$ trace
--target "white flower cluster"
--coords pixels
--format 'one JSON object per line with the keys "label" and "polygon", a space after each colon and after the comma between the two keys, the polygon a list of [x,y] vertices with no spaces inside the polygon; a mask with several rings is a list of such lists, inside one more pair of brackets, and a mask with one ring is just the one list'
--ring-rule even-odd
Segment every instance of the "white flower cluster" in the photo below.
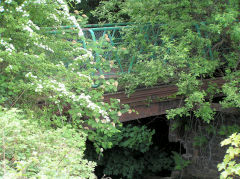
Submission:
{"label": "white flower cluster", "polygon": [[84,35],[82,30],[80,26],[75,17],[76,16],[70,16],[69,15],[68,20],[70,20],[78,30],[79,31],[78,34],[79,37],[83,37]]}
{"label": "white flower cluster", "polygon": [[43,87],[42,84],[38,83],[36,88],[35,91],[36,92],[42,92]]}
{"label": "white flower cluster", "polygon": [[83,55],[75,58],[74,61],[82,60],[89,59],[93,60],[94,58],[91,51],[88,50],[81,47],[77,47],[79,48],[76,48],[72,51],[76,52],[77,51],[78,52],[83,51],[86,53]]}
{"label": "white flower cluster", "polygon": [[28,1],[26,1],[21,5],[16,8],[17,13],[18,12],[23,13],[22,17],[23,16],[24,17],[29,17],[29,13],[26,11],[22,9],[26,6],[24,5],[28,3]]}
{"label": "white flower cluster", "polygon": [[[69,12],[68,6],[65,1],[61,0],[56,0],[57,3],[61,5],[62,10],[58,10],[57,13],[61,15],[73,23],[74,25],[78,30],[78,36],[80,37],[84,37],[84,35],[82,29],[77,21],[78,20],[74,17],[76,16],[71,16]],[[92,58],[94,58],[91,51],[85,50],[87,49],[80,48],[80,50],[83,50],[87,53],[81,56],[82,57],[78,57],[74,60],[80,60],[78,59],[82,60],[86,58],[94,59]],[[82,1],[80,0],[75,1],[78,3],[79,3]]]}
{"label": "white flower cluster", "polygon": [[27,26],[28,25],[31,27],[35,28],[36,30],[40,30],[40,27],[39,27],[30,20],[27,22]]}
{"label": "white flower cluster", "polygon": [[28,24],[24,26],[23,29],[24,30],[29,32],[30,33],[30,37],[32,37],[34,32],[32,28],[31,27],[35,28],[36,30],[40,30],[40,28],[30,20],[26,23]]}
{"label": "white flower cluster", "polygon": [[65,67],[63,62],[61,61],[60,60],[59,64],[55,65],[58,67]]}
{"label": "white flower cluster", "polygon": [[12,3],[12,0],[5,0],[5,3],[9,4]]}
{"label": "white flower cluster", "polygon": [[11,70],[14,68],[12,67],[14,66],[10,65],[6,68],[9,68]]}
{"label": "white flower cluster", "polygon": [[92,53],[86,53],[86,54],[79,56],[74,59],[74,61],[83,60],[89,59],[93,59]]}
{"label": "white flower cluster", "polygon": [[54,50],[53,50],[49,47],[45,45],[36,43],[37,42],[34,42],[34,46],[35,44],[36,46],[49,51],[53,53],[54,53]]}
{"label": "white flower cluster", "polygon": [[23,9],[25,5],[24,2],[22,5],[17,7],[16,10],[18,12],[27,12],[23,10]]}
{"label": "white flower cluster", "polygon": [[87,102],[87,107],[94,111],[96,111],[96,110],[103,116],[105,120],[102,121],[110,122],[110,118],[108,116],[107,112],[103,110],[97,105],[90,100],[92,98],[88,95],[86,95],[82,93],[80,96],[75,96],[74,94],[70,97],[74,100],[73,101],[79,102],[77,101],[84,100]]}
{"label": "white flower cluster", "polygon": [[37,76],[35,76],[31,73],[33,72],[30,72],[25,75],[25,77],[29,78],[33,78],[37,79]]}
{"label": "white flower cluster", "polygon": [[91,80],[90,76],[83,74],[82,74],[79,72],[77,72],[78,76],[81,77],[88,78],[86,79]]}
{"label": "white flower cluster", "polygon": [[[59,97],[65,97],[69,98],[74,102],[78,102],[80,106],[84,106],[85,106],[93,111],[97,111],[102,115],[104,119],[103,121],[106,122],[110,122],[110,118],[108,116],[107,112],[105,111],[99,106],[93,102],[91,100],[91,96],[87,95],[86,96],[83,92],[81,95],[75,95],[74,93],[67,90],[65,84],[58,82],[55,80],[51,80],[50,83],[42,83],[40,80],[37,84],[37,88],[36,86],[35,92],[42,92],[42,91],[44,87],[48,89],[50,89],[56,92],[57,92]],[[59,103],[61,101],[56,101],[56,103]],[[86,104],[84,105],[83,100]]]}
{"label": "white flower cluster", "polygon": [[46,0],[37,0],[33,1],[33,3],[39,4],[46,3]]}
{"label": "white flower cluster", "polygon": [[[84,35],[82,30],[75,17],[70,15],[69,11],[68,6],[63,0],[56,0],[57,3],[61,5],[62,11],[59,11],[59,13],[64,15],[64,17],[71,21],[78,30],[78,35],[79,37],[83,37]],[[78,0],[78,2],[82,2],[79,0]]]}
{"label": "white flower cluster", "polygon": [[1,38],[0,44],[4,46],[5,47],[5,51],[9,52],[11,55],[12,51],[16,50],[15,49],[13,45],[6,42],[2,39]]}
{"label": "white flower cluster", "polygon": [[86,49],[82,47],[76,47],[78,48],[74,48],[73,51],[76,52],[86,51]]}
{"label": "white flower cluster", "polygon": [[34,31],[28,26],[24,26],[23,29],[24,30],[29,32],[30,34],[30,36],[31,38]]}
{"label": "white flower cluster", "polygon": [[0,6],[0,12],[4,12],[4,7],[2,6]]}
{"label": "white flower cluster", "polygon": [[56,15],[55,14],[51,14],[50,17],[52,17],[55,21],[59,23],[60,21]]}

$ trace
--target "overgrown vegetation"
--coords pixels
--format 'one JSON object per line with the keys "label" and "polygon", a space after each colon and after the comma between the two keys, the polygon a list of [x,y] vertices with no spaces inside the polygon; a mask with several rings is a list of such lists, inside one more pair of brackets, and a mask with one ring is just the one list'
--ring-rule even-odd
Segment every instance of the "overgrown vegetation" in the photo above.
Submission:
{"label": "overgrown vegetation", "polygon": [[[75,43],[85,40],[80,25],[87,23],[87,17],[77,10],[79,1],[69,0],[34,0],[6,0],[0,2],[0,104],[1,136],[0,158],[1,166],[1,176],[37,177],[74,177],[93,178],[95,163],[90,162],[83,158],[86,137],[92,142],[98,154],[103,160],[98,163],[105,162],[105,173],[111,175],[122,175],[128,178],[140,175],[146,168],[146,161],[139,161],[137,155],[145,153],[147,158],[152,158],[146,152],[152,152],[155,158],[149,161],[148,166],[154,166],[150,170],[154,171],[171,165],[163,152],[158,154],[158,149],[150,151],[149,147],[153,133],[145,128],[127,127],[122,129],[118,119],[121,115],[128,110],[127,106],[121,107],[118,100],[112,100],[109,104],[103,102],[103,93],[108,92],[116,92],[118,84],[114,79],[107,80],[102,76],[89,75],[97,72],[96,66],[100,66],[106,71],[110,71],[112,64],[102,58],[99,62],[94,62],[93,51],[103,55],[105,49],[98,46],[109,44],[103,39],[98,43],[88,43],[85,49],[81,43]],[[240,79],[240,57],[239,44],[240,46],[239,4],[238,0],[221,0],[217,1],[209,0],[196,1],[184,0],[180,1],[172,0],[163,1],[155,0],[145,0],[141,1],[131,0],[119,1],[115,0],[103,1],[93,13],[101,22],[132,22],[132,27],[124,30],[123,45],[119,48],[126,49],[118,52],[120,56],[129,54],[136,58],[132,73],[123,75],[119,80],[129,93],[141,86],[153,86],[161,83],[176,84],[179,90],[176,95],[182,96],[184,106],[168,111],[168,119],[181,119],[185,116],[190,116],[194,113],[194,119],[200,119],[208,123],[213,120],[216,111],[211,105],[215,95],[223,95],[222,106],[240,108],[240,93],[239,89]],[[214,83],[209,83],[203,88],[203,79],[222,77],[226,82],[221,88]],[[155,36],[156,41],[150,40],[151,36],[145,34],[146,26],[152,28],[158,28],[160,33]],[[102,157],[102,151],[115,147],[123,149],[121,154],[107,154]],[[231,162],[233,155],[229,158],[226,154],[225,166],[219,169],[236,169],[236,165]],[[130,170],[114,164],[113,158],[126,163],[124,157],[129,159]],[[196,140],[195,146],[205,145],[207,141],[203,136],[198,136]],[[62,25],[75,25],[70,34],[62,30]],[[228,127],[223,128],[219,131],[227,135],[234,131]],[[234,135],[227,144],[235,145],[234,141],[238,135]],[[180,157],[174,154],[179,169]],[[232,171],[226,175],[238,175],[236,171]],[[230,151],[235,154],[238,150],[239,146]],[[69,4],[74,14],[69,14]],[[99,88],[92,88],[96,83]],[[182,167],[187,166],[186,162],[182,164]],[[67,165],[69,170],[63,170]]]}
{"label": "overgrown vegetation", "polygon": [[[111,100],[110,104],[102,102],[104,91],[115,91],[118,83],[114,80],[105,80],[103,76],[98,77],[89,76],[96,71],[92,52],[83,48],[81,43],[76,43],[77,40],[83,40],[84,36],[78,22],[85,22],[84,17],[78,15],[78,21],[74,15],[69,13],[66,1],[62,0],[57,1],[53,0],[42,1],[16,0],[18,1],[7,0],[0,3],[1,14],[0,19],[0,33],[1,37],[0,46],[0,93],[1,119],[7,126],[1,125],[1,147],[1,152],[0,159],[3,169],[1,175],[5,176],[19,174],[27,177],[32,176],[49,175],[49,177],[80,177],[87,178],[93,175],[95,165],[82,159],[82,154],[85,147],[85,136],[95,144],[96,151],[100,152],[100,148],[108,148],[113,145],[107,138],[120,131],[114,127],[119,125],[118,118],[124,111],[121,110],[118,100]],[[74,25],[73,34],[64,34],[52,35],[53,30],[47,27],[54,27],[54,30],[58,29],[63,25]],[[20,120],[21,116],[12,115],[14,112],[12,108],[17,108],[22,111],[22,116],[27,120]],[[99,62],[98,65],[102,65],[104,69],[110,69],[110,64],[106,62]],[[97,81],[101,81],[99,88],[91,88]],[[61,170],[67,163],[69,161],[69,170]],[[50,152],[45,156],[41,156],[41,152]],[[87,171],[80,172],[85,166]],[[58,156],[51,152],[60,152]],[[72,151],[71,155],[66,151]],[[15,148],[19,153],[14,152]],[[7,137],[5,133],[10,133]],[[14,138],[14,134],[19,135]],[[8,112],[2,112],[3,109]],[[95,130],[89,130],[90,127]]]}
{"label": "overgrown vegetation", "polygon": [[121,177],[129,179],[136,178],[141,178],[148,175],[155,175],[163,171],[171,171],[173,168],[173,162],[170,151],[165,150],[160,147],[164,146],[158,146],[153,144],[152,136],[154,135],[155,131],[149,129],[145,126],[127,125],[119,129],[121,130],[121,135],[117,134],[112,136],[109,140],[113,142],[113,147],[103,152],[103,156],[99,156],[94,150],[91,144],[88,144],[86,153],[86,157],[91,161],[97,162],[97,171],[100,170],[96,174],[101,175],[103,173],[116,179]]}
{"label": "overgrown vegetation", "polygon": [[[184,96],[184,107],[177,108],[169,111],[168,118],[172,119],[176,116],[190,115],[191,110],[195,116],[203,119],[206,123],[213,119],[215,112],[211,105],[211,101],[215,95],[222,93],[226,96],[221,103],[226,107],[239,107],[240,96],[239,95],[239,84],[240,80],[239,67],[239,43],[240,39],[239,32],[239,12],[239,4],[237,0],[223,1],[217,1],[205,0],[200,2],[187,0],[181,1],[170,0],[166,1],[152,0],[154,1],[140,1],[136,2],[132,0],[122,1],[110,0],[112,1],[103,1],[99,7],[95,10],[94,14],[105,21],[112,22],[125,21],[119,16],[124,14],[129,16],[129,21],[136,24],[133,28],[127,29],[128,33],[125,38],[125,48],[127,48],[130,54],[135,54],[137,61],[134,67],[134,73],[122,77],[122,83],[131,91],[141,85],[148,86],[152,86],[164,82],[177,84],[179,90],[177,94]],[[144,30],[140,27],[145,24],[159,25],[161,33],[155,38],[162,39],[155,44],[144,34]],[[202,89],[203,79],[211,78],[224,77],[226,82],[221,89],[217,88],[216,84],[209,84],[206,89]]]}
{"label": "overgrown vegetation", "polygon": [[[127,49],[128,54],[135,57],[135,63],[133,67],[133,73],[121,76],[120,82],[126,89],[127,93],[132,93],[136,88],[144,86],[150,87],[156,85],[163,84],[176,84],[178,88],[178,92],[174,96],[181,96],[183,106],[168,111],[168,119],[176,119],[180,120],[186,117],[199,121],[199,119],[206,123],[213,122],[216,112],[212,105],[215,96],[223,96],[219,103],[225,108],[233,107],[239,109],[240,95],[240,53],[239,48],[240,36],[239,9],[240,9],[238,0],[218,1],[207,0],[199,1],[193,1],[185,0],[179,1],[173,0],[161,1],[157,0],[147,1],[141,1],[127,0],[121,1],[111,0],[109,1],[102,1],[99,7],[92,13],[104,22],[132,22],[132,28],[125,29],[124,43],[121,47]],[[205,135],[200,135],[195,137],[195,141],[194,145],[198,147],[209,144]],[[203,80],[221,78],[225,80],[225,84],[221,87],[212,82],[205,83]],[[216,130],[209,125],[205,132],[208,136],[216,135]],[[226,137],[232,130],[227,126],[221,128],[219,133],[225,133]],[[150,35],[148,33],[148,27],[156,30],[156,26],[160,29],[160,33],[156,32]],[[191,126],[186,126],[183,130],[191,130]]]}
{"label": "overgrown vegetation", "polygon": [[84,155],[86,135],[83,131],[77,131],[69,126],[56,129],[48,128],[40,125],[36,119],[24,116],[21,112],[15,109],[7,110],[0,108],[0,114],[1,130],[0,137],[1,139],[0,144],[1,162],[0,175],[4,178],[80,178],[78,177],[87,178],[95,178],[94,171],[96,164],[83,159]]}

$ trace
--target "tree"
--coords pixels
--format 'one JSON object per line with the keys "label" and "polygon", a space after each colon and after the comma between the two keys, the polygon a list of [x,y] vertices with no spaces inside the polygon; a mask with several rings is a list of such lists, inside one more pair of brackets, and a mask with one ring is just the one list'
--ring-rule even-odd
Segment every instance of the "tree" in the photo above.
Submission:
{"label": "tree", "polygon": [[[173,97],[178,95],[182,97],[182,102],[183,106],[175,109],[169,110],[167,114],[168,119],[184,119],[186,116],[198,120],[202,118],[203,122],[209,123],[214,119],[216,110],[211,106],[215,96],[220,96],[223,98],[218,102],[225,108],[234,107],[240,109],[240,53],[239,49],[240,35],[239,13],[240,5],[238,0],[219,1],[207,0],[198,1],[194,0],[168,0],[164,1],[156,0],[144,0],[140,1],[130,0],[121,1],[113,0],[102,1],[100,6],[92,13],[104,22],[122,22],[127,21],[132,23],[132,28],[126,28],[124,31],[124,42],[122,46],[127,49],[127,52],[130,57],[134,56],[136,60],[131,74],[123,75],[120,80],[120,84],[125,86],[127,92],[131,93],[137,88],[143,86],[152,86],[164,83],[167,84],[176,84],[178,88],[178,92]],[[239,174],[239,164],[232,160],[239,152],[239,145],[237,146],[236,141],[239,141],[239,135],[234,135],[222,143],[222,145],[228,144],[235,145],[235,148],[231,147],[228,150],[223,163],[219,165],[219,170],[223,170],[222,175],[223,178]],[[224,78],[225,84],[221,87],[214,83],[207,84],[206,88],[202,88],[204,79],[213,79],[216,78]]]}
{"label": "tree", "polygon": [[[41,132],[45,136],[49,133],[50,138],[56,137],[56,143],[49,141],[43,139],[42,144],[50,146],[60,150],[57,146],[61,140],[67,140],[70,144],[63,149],[63,153],[68,149],[75,151],[72,157],[76,156],[84,150],[82,145],[77,152],[78,145],[73,144],[79,140],[83,140],[83,145],[86,135],[90,140],[94,142],[96,149],[100,152],[100,148],[107,148],[111,147],[108,137],[119,131],[114,127],[119,124],[117,112],[121,111],[118,100],[112,100],[110,104],[102,102],[103,94],[107,91],[116,90],[118,84],[113,80],[105,80],[103,76],[95,76],[89,75],[96,72],[96,63],[94,60],[92,52],[84,48],[82,44],[75,41],[84,41],[83,32],[78,22],[85,22],[84,17],[70,14],[65,0],[37,0],[33,1],[27,0],[6,0],[0,2],[0,68],[0,102],[1,110],[13,112],[12,108],[17,108],[22,111],[24,118],[29,120],[26,127],[25,121],[21,121],[19,116],[14,116],[13,124],[19,123],[19,127],[12,128],[8,125],[12,132],[17,133],[25,139],[19,143],[15,142],[13,148],[20,144],[30,147],[30,134],[33,134],[34,141]],[[26,175],[32,175],[30,170],[23,168],[18,170],[18,164],[11,160],[11,155],[10,158],[0,158],[1,162],[5,166],[4,162],[9,161],[10,170],[22,171],[23,169]],[[92,176],[92,172],[95,165],[85,160],[81,158],[72,161],[72,166],[80,167],[73,161],[81,160],[86,167],[89,176]],[[44,160],[39,156],[31,158],[29,149],[26,153],[23,152],[24,164],[20,167],[26,167],[33,159]],[[72,29],[71,34],[61,29],[65,25],[72,25]],[[49,160],[45,166],[55,164],[51,160],[56,156],[49,154]],[[105,61],[97,64],[104,66],[104,69],[110,69],[110,65]],[[3,117],[1,120],[11,120],[7,118],[8,112],[0,112]],[[81,172],[79,173],[73,172],[68,173],[69,177],[76,176],[81,176]],[[76,135],[76,138],[69,139],[69,136],[64,136],[65,131],[68,135]],[[33,171],[34,175],[38,175],[41,169],[37,169]],[[98,88],[91,88],[96,83],[100,84]],[[3,157],[11,151],[4,151]],[[3,133],[6,129],[2,125],[1,130]],[[30,120],[33,120],[39,124],[32,124]],[[6,140],[1,135],[1,141]],[[58,157],[56,161],[62,162]],[[7,175],[4,171],[1,175]],[[90,127],[96,130],[89,130]],[[73,3],[78,1],[69,1]],[[11,147],[6,149],[12,150]]]}
{"label": "tree", "polygon": [[[184,115],[189,116],[192,111],[197,118],[201,118],[206,122],[210,122],[214,118],[215,110],[210,106],[214,96],[218,94],[224,94],[224,98],[220,103],[225,107],[239,107],[240,98],[239,93],[240,72],[239,69],[240,60],[239,43],[240,38],[239,31],[240,27],[239,22],[239,4],[237,0],[221,1],[204,0],[200,2],[187,0],[181,1],[170,0],[164,1],[155,0],[149,1],[137,1],[132,0],[120,1],[111,0],[109,1],[102,1],[100,6],[92,13],[105,21],[111,22],[126,21],[126,16],[133,25],[132,28],[128,28],[124,37],[125,42],[124,46],[128,51],[129,54],[133,54],[137,59],[133,69],[134,73],[122,77],[122,80],[127,89],[131,92],[139,86],[152,86],[161,83],[168,83],[176,84],[179,88],[177,95],[183,96],[185,106],[171,110],[167,113],[169,119]],[[214,84],[208,84],[207,89],[202,89],[203,79],[215,78],[218,77],[223,77],[226,82],[221,89]]]}

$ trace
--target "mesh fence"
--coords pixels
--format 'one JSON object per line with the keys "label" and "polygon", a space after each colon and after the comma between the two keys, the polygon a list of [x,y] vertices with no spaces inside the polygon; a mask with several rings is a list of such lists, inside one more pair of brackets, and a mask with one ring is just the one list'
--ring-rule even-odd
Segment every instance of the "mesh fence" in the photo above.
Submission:
{"label": "mesh fence", "polygon": [[[52,28],[48,28],[48,33],[53,34],[56,38],[79,43],[81,43],[84,48],[88,48],[88,44],[95,42],[101,42],[105,41],[105,43],[99,43],[102,45],[98,47],[101,52],[93,51],[96,62],[101,58],[104,58],[109,61],[114,61],[118,68],[114,69],[114,73],[119,72],[121,73],[126,72],[130,72],[134,63],[136,62],[136,58],[131,51],[126,51],[126,47],[128,46],[129,42],[124,40],[126,29],[131,31],[132,35],[134,36],[140,32],[144,34],[144,41],[152,44],[158,45],[162,42],[158,39],[160,33],[159,26],[144,25],[139,27],[140,26],[135,26],[123,24],[113,24],[115,26],[111,26],[112,24],[104,24],[103,26],[93,25],[89,28],[83,28],[83,32],[84,34],[85,40],[79,39],[77,29],[71,26],[67,26],[56,29]],[[142,41],[133,48],[139,49],[144,54],[144,47]],[[67,66],[68,63],[68,59],[62,59]],[[100,69],[100,66],[95,68]],[[64,47],[62,50],[64,51]]]}
{"label": "mesh fence", "polygon": [[95,42],[100,42],[101,46],[99,47],[102,51],[102,53],[96,52],[94,54],[96,60],[100,59],[98,58],[103,58],[109,61],[114,61],[117,66],[118,64],[118,68],[113,69],[112,73],[124,72],[127,68],[127,65],[122,63],[123,61],[123,55],[121,58],[118,52],[118,51],[121,45],[123,45],[123,40],[122,38],[124,33],[122,30],[127,27],[121,26],[117,26],[115,27],[110,27],[96,28],[84,29],[84,35],[87,40],[91,40]]}
{"label": "mesh fence", "polygon": [[[95,62],[103,58],[109,61],[114,61],[118,68],[114,69],[114,73],[132,72],[131,71],[137,60],[137,56],[146,55],[150,53],[148,47],[150,45],[155,45],[160,46],[164,44],[161,39],[161,25],[149,25],[151,24],[143,25],[139,25],[113,24],[116,26],[111,26],[111,24],[106,24],[102,26],[92,25],[92,27],[86,28],[83,29],[85,40],[79,39],[77,31],[74,27],[63,27],[57,30],[51,29],[50,33],[54,34],[56,37],[61,38],[68,41],[72,41],[77,43],[81,43],[83,47],[89,49],[88,44],[95,43],[95,45],[98,44],[98,50],[93,51]],[[201,29],[199,25],[195,25],[197,26],[193,27],[200,37],[207,38],[207,34]],[[206,46],[203,55],[212,58],[212,51],[210,46]],[[149,59],[154,59],[155,55],[153,54]],[[96,68],[101,72],[101,67],[97,66]],[[131,36],[130,41],[127,40],[129,35]],[[134,46],[127,46],[130,44],[134,44]],[[126,49],[128,47],[131,49]],[[138,37],[140,34],[140,38]],[[67,59],[64,60],[67,61]]]}

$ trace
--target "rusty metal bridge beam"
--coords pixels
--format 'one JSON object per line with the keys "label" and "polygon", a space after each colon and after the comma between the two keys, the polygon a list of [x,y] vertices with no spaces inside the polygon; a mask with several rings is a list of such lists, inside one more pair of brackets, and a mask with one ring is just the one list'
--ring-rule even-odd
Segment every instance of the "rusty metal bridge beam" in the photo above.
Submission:
{"label": "rusty metal bridge beam", "polygon": [[[113,94],[105,94],[104,99],[105,102],[109,102],[111,97],[112,98],[120,99],[121,103],[122,104],[126,104],[130,105],[131,108],[137,110],[138,114],[134,113],[128,114],[129,113],[124,114],[120,117],[120,121],[123,122],[134,120],[147,117],[159,115],[166,114],[166,110],[172,109],[183,106],[183,99],[180,95],[175,98],[167,98],[177,93],[178,89],[176,85],[164,85],[156,87],[151,88],[137,89],[129,98],[124,92],[120,92]],[[224,80],[221,78],[216,78],[214,79],[208,79],[203,81],[203,85],[202,88],[205,89],[208,87],[208,83],[211,82],[211,83],[215,83],[220,87],[224,84]],[[216,111],[221,111],[223,110],[219,104],[212,104],[213,109],[214,107]]]}

